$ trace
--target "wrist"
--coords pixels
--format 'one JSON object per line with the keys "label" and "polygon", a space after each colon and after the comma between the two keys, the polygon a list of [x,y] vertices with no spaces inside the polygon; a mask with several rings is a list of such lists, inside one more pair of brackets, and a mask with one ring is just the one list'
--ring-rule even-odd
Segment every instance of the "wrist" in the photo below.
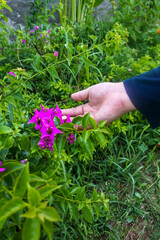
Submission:
{"label": "wrist", "polygon": [[121,87],[123,92],[122,97],[124,99],[122,99],[124,106],[124,110],[125,108],[126,112],[128,112],[136,110],[136,108],[130,99],[128,95],[123,82],[121,82]]}

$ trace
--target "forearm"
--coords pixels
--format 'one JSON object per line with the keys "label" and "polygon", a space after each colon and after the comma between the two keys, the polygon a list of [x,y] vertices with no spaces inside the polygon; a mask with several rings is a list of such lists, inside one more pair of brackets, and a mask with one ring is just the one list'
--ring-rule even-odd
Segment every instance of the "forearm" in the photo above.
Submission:
{"label": "forearm", "polygon": [[140,75],[123,81],[124,86],[128,96],[133,105],[141,112],[148,121],[153,129],[159,126],[160,126],[160,67],[158,67],[158,68]]}

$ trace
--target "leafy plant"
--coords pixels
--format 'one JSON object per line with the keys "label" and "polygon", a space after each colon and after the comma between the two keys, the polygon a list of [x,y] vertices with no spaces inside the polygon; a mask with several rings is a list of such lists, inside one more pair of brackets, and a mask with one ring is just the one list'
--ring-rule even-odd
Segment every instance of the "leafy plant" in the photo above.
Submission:
{"label": "leafy plant", "polygon": [[[89,14],[85,21],[79,22],[66,21],[64,26],[48,23],[50,12],[45,2],[34,1],[37,11],[26,24],[25,32],[20,29],[14,31],[15,41],[7,41],[13,31],[4,27],[1,33],[0,80],[0,206],[1,210],[0,221],[0,239],[57,239],[93,240],[102,239],[121,239],[137,237],[141,239],[153,238],[159,240],[159,139],[160,133],[159,129],[152,130],[142,115],[137,111],[127,114],[110,124],[102,121],[97,125],[88,113],[83,117],[76,117],[70,122],[62,122],[55,116],[54,123],[57,129],[63,133],[56,134],[52,142],[53,152],[49,149],[40,144],[42,131],[37,131],[34,124],[27,124],[32,119],[36,108],[39,113],[41,104],[45,110],[54,108],[58,105],[60,109],[74,107],[82,103],[73,101],[70,97],[72,93],[90,86],[96,83],[108,81],[114,82],[121,81],[154,68],[160,64],[159,35],[157,30],[159,26],[149,17],[152,9],[154,13],[153,20],[158,20],[158,1],[149,1],[146,5],[141,0],[137,10],[137,0],[126,3],[122,1],[117,4],[112,0],[113,16],[106,14],[106,19],[97,20]],[[127,10],[135,16],[135,19],[141,19],[140,23],[129,18]],[[77,131],[75,127],[78,123],[83,126],[83,131]],[[132,37],[135,30],[136,38]],[[91,129],[86,129],[89,124]],[[146,20],[142,22],[144,15]],[[142,34],[142,30],[146,37]]]}

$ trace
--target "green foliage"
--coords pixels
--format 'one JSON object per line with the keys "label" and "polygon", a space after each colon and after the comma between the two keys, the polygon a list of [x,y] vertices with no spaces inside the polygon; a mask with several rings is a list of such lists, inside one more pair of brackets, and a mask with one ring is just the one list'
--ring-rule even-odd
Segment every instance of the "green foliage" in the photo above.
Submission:
{"label": "green foliage", "polygon": [[151,41],[153,45],[154,44],[155,38],[155,29],[157,28],[156,24],[158,24],[160,9],[160,5],[158,1],[154,0],[150,1],[140,0],[131,0],[126,2],[125,0],[118,0],[116,5],[113,4],[113,9],[114,15],[111,19],[112,22],[118,22],[128,29],[129,33],[130,42],[135,46],[142,47],[140,48],[146,49],[147,45],[146,43]]}
{"label": "green foliage", "polygon": [[[0,0],[0,19],[2,19],[6,21],[4,22],[8,22],[8,20],[6,16],[2,13],[2,11],[4,8],[7,9],[7,10],[12,12],[12,9],[7,5],[7,1],[3,0]],[[1,27],[5,27],[5,26],[0,20],[0,25]]]}
{"label": "green foliage", "polygon": [[[125,239],[131,232],[140,238],[142,233],[142,239],[159,239],[159,147],[159,129],[151,130],[147,122],[139,112],[129,113],[107,126],[104,120],[97,124],[88,112],[84,117],[79,116],[73,119],[72,123],[65,123],[61,125],[55,119],[56,125],[64,134],[56,135],[53,153],[46,149],[42,150],[38,145],[40,135],[28,121],[33,115],[35,108],[39,109],[41,104],[46,107],[53,108],[58,104],[60,108],[69,108],[83,103],[76,103],[70,98],[71,94],[97,83],[106,81],[117,82],[157,67],[160,63],[160,54],[158,29],[159,7],[158,1],[135,1],[118,1],[118,4],[111,0],[113,16],[107,15],[108,22],[103,19],[98,21],[88,13],[84,22],[74,23],[64,19],[65,25],[49,24],[48,19],[53,16],[55,9],[49,10],[47,6],[50,1],[33,1],[30,18],[26,17],[26,27],[25,32],[19,29],[14,32],[15,41],[9,42],[7,37],[14,33],[4,26],[0,35],[0,59],[1,63],[0,70],[0,160],[5,171],[0,172],[0,239],[43,239],[78,239]],[[71,145],[66,139],[72,132],[77,140]],[[32,36],[30,30],[36,25],[40,26]],[[77,131],[75,125],[82,125],[83,131]],[[4,0],[1,9],[7,5]],[[55,51],[58,51],[58,58],[54,55]],[[147,224],[147,232],[142,232]],[[12,71],[16,76],[7,74]],[[27,42],[22,44],[22,38]],[[154,221],[154,226],[150,224]]]}
{"label": "green foliage", "polygon": [[[68,24],[71,22],[81,22],[81,25],[84,24],[89,14],[90,15],[91,15],[94,7],[96,7],[101,4],[104,0],[77,0],[79,1],[72,0],[68,0],[70,1],[64,0],[65,1],[60,0],[59,4],[58,5],[57,4],[60,18],[60,21],[61,25],[65,25],[67,22]],[[69,10],[68,8],[69,5]]]}

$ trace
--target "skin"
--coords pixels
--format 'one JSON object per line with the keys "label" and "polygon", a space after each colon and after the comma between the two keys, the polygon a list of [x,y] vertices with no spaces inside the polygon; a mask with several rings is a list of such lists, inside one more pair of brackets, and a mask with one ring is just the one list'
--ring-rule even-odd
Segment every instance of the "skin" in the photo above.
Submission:
{"label": "skin", "polygon": [[112,122],[126,113],[132,111],[136,110],[135,106],[133,105],[128,96],[125,89],[123,82],[117,83],[110,83],[106,82],[108,83],[100,83],[92,86],[84,90],[78,92],[71,95],[72,99],[76,101],[81,101],[88,100],[88,102],[79,106],[75,107],[76,108],[64,109],[62,111],[63,115],[66,115],[71,114],[71,117],[82,116],[83,116],[87,113],[90,112],[90,116],[94,118],[97,123],[102,120],[106,121],[106,123],[110,123]]}

